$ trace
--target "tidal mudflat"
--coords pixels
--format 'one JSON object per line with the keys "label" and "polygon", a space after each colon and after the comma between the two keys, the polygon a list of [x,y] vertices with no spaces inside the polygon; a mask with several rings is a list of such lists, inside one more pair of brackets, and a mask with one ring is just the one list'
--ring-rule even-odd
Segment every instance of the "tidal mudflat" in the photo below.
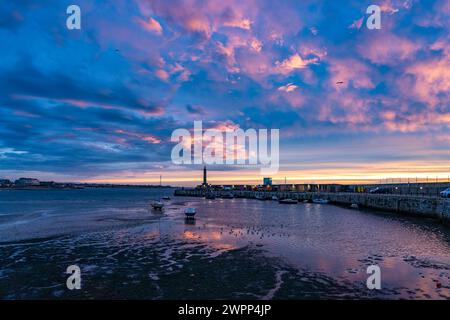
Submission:
{"label": "tidal mudflat", "polygon": [[[321,204],[280,205],[276,202],[245,199],[218,199],[212,200],[176,197],[166,201],[164,214],[152,212],[149,206],[151,200],[173,193],[171,189],[86,189],[76,190],[0,191],[0,299],[262,299],[307,299],[318,298],[357,299],[376,298],[399,299],[448,299],[450,295],[450,229],[431,221],[385,213],[362,211]],[[81,268],[82,286],[80,290],[68,290],[66,286],[66,267],[75,264]],[[380,265],[382,290],[367,290],[367,265]],[[189,206],[197,207],[196,221],[184,220],[183,209]]]}

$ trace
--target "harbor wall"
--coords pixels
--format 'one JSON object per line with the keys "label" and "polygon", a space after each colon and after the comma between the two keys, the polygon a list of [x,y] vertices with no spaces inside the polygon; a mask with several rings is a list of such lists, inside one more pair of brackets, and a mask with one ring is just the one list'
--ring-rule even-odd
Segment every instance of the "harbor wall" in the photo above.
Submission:
{"label": "harbor wall", "polygon": [[444,223],[450,226],[450,199],[446,199],[437,197],[406,195],[378,194],[358,193],[343,193],[339,192],[335,193],[319,192],[277,192],[245,191],[204,190],[194,189],[178,189],[174,192],[176,196],[183,196],[204,197],[207,193],[211,193],[218,197],[225,197],[231,194],[235,197],[240,198],[254,198],[263,197],[270,198],[275,195],[278,199],[287,198],[296,199],[300,201],[311,201],[314,199],[322,199],[327,200],[334,204],[348,206],[355,204],[362,208],[367,208],[392,212],[438,219]]}

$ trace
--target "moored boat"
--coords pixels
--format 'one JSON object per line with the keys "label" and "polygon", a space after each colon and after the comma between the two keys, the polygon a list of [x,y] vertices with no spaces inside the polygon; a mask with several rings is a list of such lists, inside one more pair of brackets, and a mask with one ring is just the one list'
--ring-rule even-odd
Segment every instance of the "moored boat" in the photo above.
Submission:
{"label": "moored boat", "polygon": [[151,204],[151,205],[153,209],[153,210],[158,211],[162,211],[164,207],[164,204],[163,203],[159,201],[156,201]]}
{"label": "moored boat", "polygon": [[196,208],[190,207],[189,208],[185,208],[184,212],[187,218],[194,218],[194,217],[196,214]]}
{"label": "moored boat", "polygon": [[296,204],[299,202],[295,199],[280,199],[279,202],[281,204]]}
{"label": "moored boat", "polygon": [[329,200],[323,199],[313,199],[312,201],[313,203],[322,204],[328,204],[329,202]]}

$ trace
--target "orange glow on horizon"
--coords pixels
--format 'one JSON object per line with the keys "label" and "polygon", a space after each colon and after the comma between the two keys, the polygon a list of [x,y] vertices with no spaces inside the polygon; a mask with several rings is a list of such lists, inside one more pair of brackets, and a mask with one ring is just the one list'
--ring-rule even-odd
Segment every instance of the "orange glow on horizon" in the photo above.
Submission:
{"label": "orange glow on horizon", "polygon": [[[377,183],[381,181],[407,182],[409,178],[411,182],[419,181],[421,182],[448,181],[450,177],[450,167],[447,162],[437,161],[398,161],[396,162],[372,163],[367,164],[339,162],[331,162],[315,164],[316,168],[307,168],[312,164],[306,163],[291,164],[289,169],[282,169],[275,175],[271,176],[275,184],[283,184],[285,180],[290,184],[299,183],[338,183],[345,184],[368,183]],[[163,175],[163,185],[194,186],[202,182],[202,170],[196,170],[187,170],[183,172],[175,171],[170,171],[158,173],[150,172],[129,172],[107,177],[98,177],[81,181],[88,183],[135,184],[159,184],[159,175]],[[263,176],[258,169],[245,169],[226,171],[220,171],[210,168],[208,172],[208,182],[212,184],[261,184]]]}

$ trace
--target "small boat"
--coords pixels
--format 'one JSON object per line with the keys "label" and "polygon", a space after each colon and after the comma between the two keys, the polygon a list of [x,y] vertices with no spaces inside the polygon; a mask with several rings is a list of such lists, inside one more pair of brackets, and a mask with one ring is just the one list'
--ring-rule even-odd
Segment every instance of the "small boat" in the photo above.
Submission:
{"label": "small boat", "polygon": [[152,208],[156,211],[162,211],[164,207],[164,204],[162,202],[158,201],[155,202],[151,204]]}
{"label": "small boat", "polygon": [[328,204],[329,202],[329,200],[323,199],[313,199],[312,201],[313,203],[322,204]]}
{"label": "small boat", "polygon": [[302,203],[308,203],[310,201],[306,199],[302,201],[304,202]]}
{"label": "small boat", "polygon": [[276,196],[272,196],[272,198],[271,199],[275,201],[278,201],[278,197]]}
{"label": "small boat", "polygon": [[206,193],[205,199],[214,200],[215,199],[215,195],[211,193],[207,194]]}
{"label": "small boat", "polygon": [[164,196],[163,198],[162,196],[162,200],[170,200],[172,199],[168,196]]}
{"label": "small boat", "polygon": [[353,202],[350,206],[350,208],[355,209],[359,209],[359,208],[358,204],[354,203]]}
{"label": "small boat", "polygon": [[189,208],[185,208],[184,212],[187,218],[194,218],[194,217],[196,213],[196,208],[190,207]]}
{"label": "small boat", "polygon": [[296,204],[299,202],[295,199],[280,199],[279,202],[281,204]]}

